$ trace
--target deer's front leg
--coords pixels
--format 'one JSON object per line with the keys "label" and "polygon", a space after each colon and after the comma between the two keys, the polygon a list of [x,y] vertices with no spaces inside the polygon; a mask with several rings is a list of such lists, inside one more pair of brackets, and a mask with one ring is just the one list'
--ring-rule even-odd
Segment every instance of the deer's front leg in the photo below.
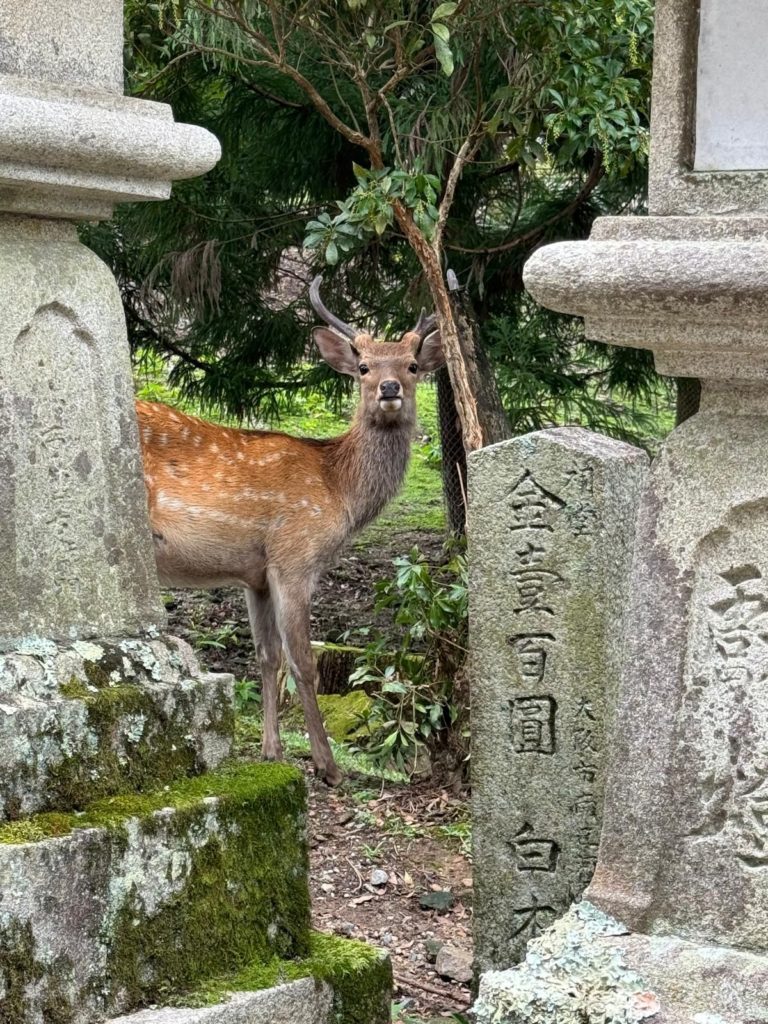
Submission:
{"label": "deer's front leg", "polygon": [[270,573],[270,590],[272,594],[278,629],[289,665],[296,681],[309,735],[312,758],[319,776],[329,785],[334,786],[340,783],[343,777],[334,760],[316,698],[315,683],[315,662],[310,639],[310,604],[311,592],[305,581],[294,583],[280,579],[276,574]]}
{"label": "deer's front leg", "polygon": [[279,733],[278,710],[278,673],[282,657],[282,645],[276,622],[271,596],[267,590],[256,590],[252,588],[246,588],[245,595],[252,635],[260,665],[262,680],[263,724],[262,755],[265,760],[282,760],[283,754]]}

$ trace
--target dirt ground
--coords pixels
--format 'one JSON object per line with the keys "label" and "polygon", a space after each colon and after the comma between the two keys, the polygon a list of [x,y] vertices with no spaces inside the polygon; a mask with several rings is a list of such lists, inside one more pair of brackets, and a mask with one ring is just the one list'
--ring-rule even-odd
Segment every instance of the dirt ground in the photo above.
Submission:
{"label": "dirt ground", "polygon": [[[467,1009],[471,995],[464,975],[471,957],[472,880],[469,856],[466,800],[422,780],[402,786],[352,774],[339,789],[331,790],[315,779],[308,761],[302,761],[309,788],[311,877],[314,923],[320,930],[365,940],[388,950],[393,959],[396,1003],[402,1004],[402,1020],[423,1019],[435,1022]],[[349,550],[319,586],[312,617],[312,640],[336,642],[350,629],[374,625],[373,583],[392,574],[392,559],[417,544],[430,560],[439,560],[443,540],[428,533],[400,535],[390,541]],[[190,641],[208,670],[232,672],[237,679],[259,679],[241,592],[225,589],[211,592],[173,592],[168,605],[172,631]]]}

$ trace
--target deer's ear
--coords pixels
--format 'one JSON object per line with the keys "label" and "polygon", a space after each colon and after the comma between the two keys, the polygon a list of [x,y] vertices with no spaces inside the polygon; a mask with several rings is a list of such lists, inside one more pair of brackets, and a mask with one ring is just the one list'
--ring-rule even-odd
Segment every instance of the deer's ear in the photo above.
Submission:
{"label": "deer's ear", "polygon": [[426,337],[417,350],[416,354],[418,361],[420,373],[426,373],[439,368],[445,364],[445,358],[441,343],[441,339],[439,331],[434,331]]}
{"label": "deer's ear", "polygon": [[313,339],[323,359],[338,372],[356,376],[358,372],[360,353],[351,342],[334,331],[325,327],[315,327],[313,331]]}

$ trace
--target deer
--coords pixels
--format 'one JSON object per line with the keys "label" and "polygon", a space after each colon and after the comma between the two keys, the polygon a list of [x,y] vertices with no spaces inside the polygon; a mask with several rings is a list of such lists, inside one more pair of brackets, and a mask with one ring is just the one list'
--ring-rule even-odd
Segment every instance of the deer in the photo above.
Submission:
{"label": "deer", "polygon": [[155,402],[137,401],[136,406],[150,522],[159,579],[161,586],[202,589],[233,585],[243,587],[251,632],[262,677],[263,734],[261,755],[264,760],[283,760],[278,718],[278,676],[284,652],[302,704],[315,772],[331,787],[344,778],[334,760],[316,697],[316,669],[310,634],[310,601],[319,578],[331,567],[346,542],[375,519],[400,488],[406,473],[416,419],[416,383],[445,362],[434,315],[421,314],[416,325],[396,342],[378,340],[339,319],[322,305],[320,275],[310,283],[310,305],[323,324],[312,329],[312,337],[322,358],[337,372],[353,377],[359,385],[359,400],[348,432],[323,440],[295,437],[282,432],[222,427]]}

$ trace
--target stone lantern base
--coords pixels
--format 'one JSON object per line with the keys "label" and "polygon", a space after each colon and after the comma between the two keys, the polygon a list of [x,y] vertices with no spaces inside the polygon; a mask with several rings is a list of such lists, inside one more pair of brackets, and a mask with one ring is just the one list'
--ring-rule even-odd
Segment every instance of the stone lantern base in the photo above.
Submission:
{"label": "stone lantern base", "polygon": [[576,905],[555,925],[529,944],[525,962],[513,969],[483,975],[475,1009],[478,1024],[635,1024],[646,1019],[652,1024],[764,1024],[768,1019],[768,958],[727,947],[699,945],[672,937],[631,934],[625,927],[585,901]]}

